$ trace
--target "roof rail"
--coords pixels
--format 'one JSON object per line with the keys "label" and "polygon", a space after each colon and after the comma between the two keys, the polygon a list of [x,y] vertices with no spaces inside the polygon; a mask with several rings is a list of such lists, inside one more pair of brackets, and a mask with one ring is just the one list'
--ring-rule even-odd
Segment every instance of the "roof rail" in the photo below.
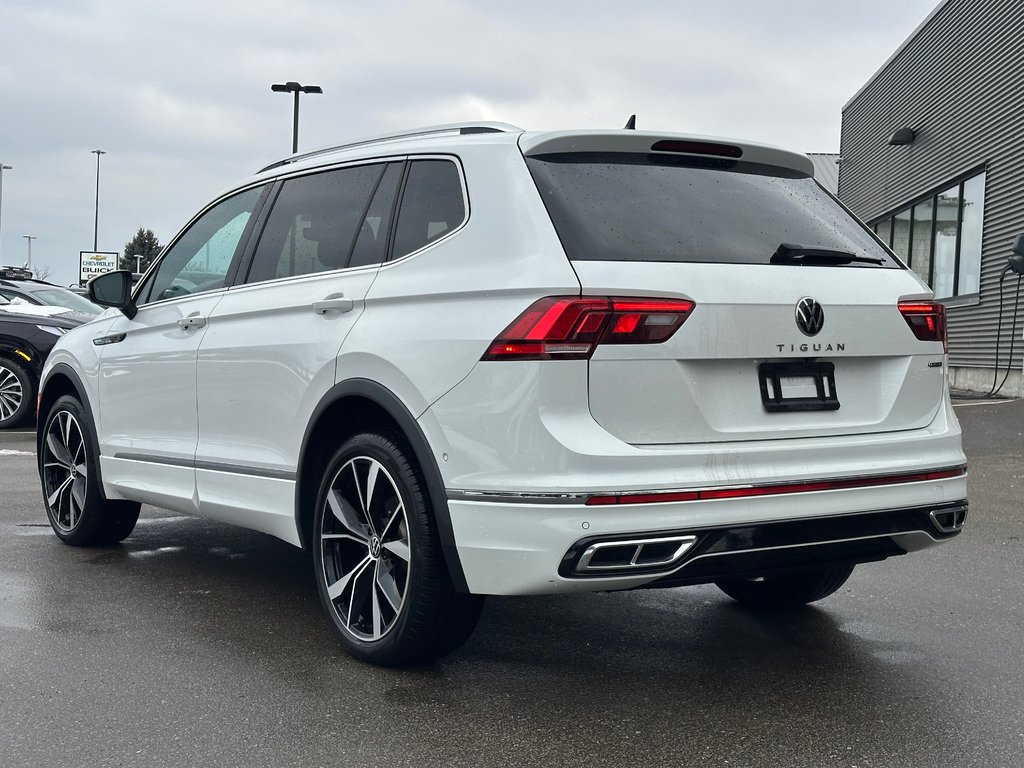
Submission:
{"label": "roof rail", "polygon": [[258,174],[272,169],[324,154],[351,148],[405,139],[457,134],[464,135],[486,133],[520,132],[524,130],[509,123],[486,121],[446,124],[372,136],[339,145],[318,148],[307,152],[294,154],[261,168]]}

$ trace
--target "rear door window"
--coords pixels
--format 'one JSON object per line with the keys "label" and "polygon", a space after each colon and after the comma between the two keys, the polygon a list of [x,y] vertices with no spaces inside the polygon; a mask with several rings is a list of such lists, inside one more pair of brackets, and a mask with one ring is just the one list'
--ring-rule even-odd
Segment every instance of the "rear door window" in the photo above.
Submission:
{"label": "rear door window", "polygon": [[[570,260],[736,263],[767,264],[780,244],[796,244],[809,248],[840,251],[881,262],[881,266],[900,267],[869,230],[855,219],[808,175],[782,168],[731,160],[669,155],[612,153],[579,153],[530,156],[526,161]],[[853,261],[842,266],[877,267],[876,263]]]}
{"label": "rear door window", "polygon": [[[266,222],[254,255],[247,282],[252,283],[346,268],[350,266],[354,245],[367,224],[368,207],[385,174],[386,164],[377,163],[339,169],[285,180]],[[383,259],[383,250],[365,246],[360,252],[360,263],[353,266],[377,263]]]}
{"label": "rear door window", "polygon": [[461,226],[466,217],[466,208],[461,177],[458,167],[452,160],[427,159],[411,162],[402,197],[396,230],[393,258],[400,258],[442,238]]}

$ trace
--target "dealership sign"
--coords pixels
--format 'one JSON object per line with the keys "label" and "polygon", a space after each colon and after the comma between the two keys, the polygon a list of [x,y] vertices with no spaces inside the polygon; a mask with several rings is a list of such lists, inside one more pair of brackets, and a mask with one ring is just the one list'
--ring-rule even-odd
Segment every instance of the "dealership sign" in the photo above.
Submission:
{"label": "dealership sign", "polygon": [[93,252],[81,251],[80,256],[80,283],[84,286],[91,278],[118,269],[119,254],[115,252]]}

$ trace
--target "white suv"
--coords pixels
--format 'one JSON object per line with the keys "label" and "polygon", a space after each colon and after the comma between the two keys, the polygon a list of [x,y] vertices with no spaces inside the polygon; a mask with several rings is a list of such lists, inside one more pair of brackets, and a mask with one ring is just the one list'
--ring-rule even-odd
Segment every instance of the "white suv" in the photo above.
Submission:
{"label": "white suv", "polygon": [[946,388],[944,312],[925,285],[815,181],[806,156],[751,143],[627,130],[528,132],[503,124],[476,124],[390,135],[285,158],[219,196],[184,228],[132,292],[127,271],[100,276],[91,283],[92,299],[113,309],[63,337],[48,359],[40,395],[39,465],[46,508],[55,534],[70,544],[111,544],[131,534],[141,502],[263,531],[310,551],[325,612],[349,652],[377,664],[403,664],[443,655],[470,636],[485,595],[520,595],[715,583],[736,600],[763,607],[802,604],[831,594],[859,564],[926,547],[956,536],[966,517],[966,466]]}

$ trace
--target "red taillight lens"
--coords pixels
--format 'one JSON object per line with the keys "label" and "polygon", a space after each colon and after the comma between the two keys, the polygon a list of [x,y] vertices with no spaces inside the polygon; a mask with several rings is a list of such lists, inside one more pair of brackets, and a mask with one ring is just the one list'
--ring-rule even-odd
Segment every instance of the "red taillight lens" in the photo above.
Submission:
{"label": "red taillight lens", "polygon": [[589,359],[598,344],[646,344],[663,342],[672,336],[693,310],[694,302],[687,300],[590,297],[548,297],[539,300],[529,307],[492,342],[481,360]]}
{"label": "red taillight lens", "polygon": [[743,153],[742,149],[736,146],[710,142],[678,140],[660,140],[651,146],[651,151],[676,152],[719,156],[733,158],[740,158]]}
{"label": "red taillight lens", "polygon": [[874,487],[906,483],[931,481],[964,476],[966,472],[966,465],[945,469],[858,478],[728,488],[670,491],[666,492],[632,493],[592,496],[584,503],[588,506],[626,505],[742,498]]}
{"label": "red taillight lens", "polygon": [[922,302],[899,302],[898,307],[900,312],[917,338],[923,341],[941,341],[945,352],[947,349],[947,337],[945,307],[941,303],[932,301],[924,301]]}

